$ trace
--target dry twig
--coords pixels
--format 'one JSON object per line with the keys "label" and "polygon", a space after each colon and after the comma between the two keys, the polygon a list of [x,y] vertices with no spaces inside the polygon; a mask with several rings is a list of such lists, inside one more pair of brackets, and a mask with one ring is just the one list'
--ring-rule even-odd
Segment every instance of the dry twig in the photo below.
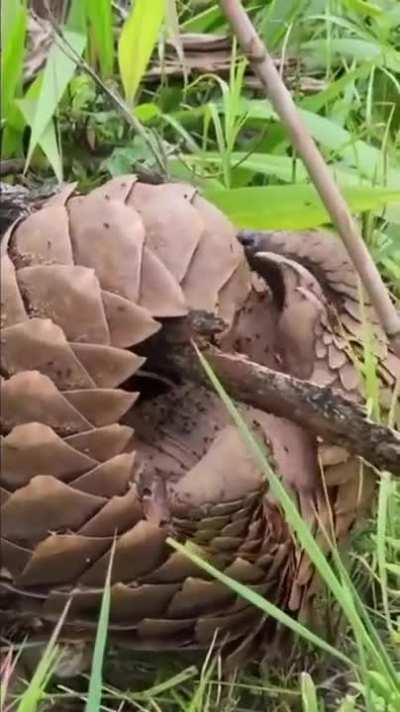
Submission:
{"label": "dry twig", "polygon": [[301,380],[250,361],[242,355],[224,353],[209,344],[210,340],[222,328],[219,320],[214,315],[195,312],[182,320],[177,320],[155,336],[147,364],[151,368],[153,356],[158,360],[160,352],[164,354],[163,368],[168,375],[188,378],[210,388],[211,384],[194,354],[190,339],[195,341],[232,398],[297,423],[316,435],[323,437],[326,441],[334,443],[361,457],[378,468],[387,469],[400,476],[400,434],[391,428],[375,423],[368,418],[364,409],[328,387],[322,387],[305,380]]}

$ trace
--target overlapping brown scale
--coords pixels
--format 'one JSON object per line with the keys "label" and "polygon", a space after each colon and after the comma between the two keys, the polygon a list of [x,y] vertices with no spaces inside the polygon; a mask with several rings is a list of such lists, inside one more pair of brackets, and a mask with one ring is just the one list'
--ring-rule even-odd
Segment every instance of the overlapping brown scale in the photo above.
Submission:
{"label": "overlapping brown scale", "polygon": [[[51,243],[48,252],[38,236],[31,240],[34,255],[25,254],[18,225],[9,241],[9,252],[19,268],[18,280],[7,262],[8,275],[5,373],[24,370],[2,384],[9,400],[4,411],[7,463],[4,507],[8,529],[8,568],[19,587],[42,586],[46,615],[61,610],[72,588],[76,594],[73,613],[94,627],[115,531],[117,536],[111,597],[111,622],[114,629],[130,631],[132,641],[144,647],[209,644],[218,626],[223,634],[250,642],[249,629],[260,630],[262,616],[164,543],[169,533],[197,540],[203,557],[285,606],[297,572],[299,593],[290,597],[294,610],[303,605],[313,570],[302,556],[294,557],[295,547],[278,508],[246,448],[217,398],[205,396],[201,389],[186,386],[137,406],[137,414],[126,418],[137,430],[133,440],[131,428],[115,425],[137,396],[116,388],[143,363],[139,358],[122,350],[146,339],[160,327],[153,317],[183,316],[189,307],[214,310],[242,330],[229,332],[230,345],[269,365],[285,368],[282,341],[290,356],[298,348],[303,370],[311,364],[315,377],[332,378],[334,387],[355,389],[342,343],[350,332],[357,341],[360,322],[353,303],[351,275],[332,249],[325,267],[331,291],[339,295],[348,322],[342,335],[320,305],[325,299],[316,280],[305,268],[294,269],[283,260],[277,262],[286,286],[286,300],[273,302],[269,291],[249,293],[249,273],[230,226],[220,213],[184,186],[142,186],[130,175],[106,183],[87,198],[70,198],[69,190],[49,210],[61,210],[67,200],[74,260],[78,267],[72,269],[62,229],[57,232],[61,247]],[[242,415],[264,440],[276,471],[299,493],[304,516],[312,523],[316,476],[315,443],[294,426],[249,408],[241,408]],[[328,485],[339,532],[351,525],[346,496],[352,500],[351,517],[357,510],[345,476],[339,483]],[[72,355],[87,380],[79,383],[67,374],[66,359]],[[43,373],[24,373],[33,363],[17,352],[17,345],[38,354],[34,366]],[[46,328],[36,329],[40,320],[28,319],[34,326],[26,332],[27,313],[47,318]],[[51,480],[45,507],[39,520],[39,494]],[[61,293],[75,300],[70,312],[61,301]],[[61,375],[52,371],[52,356],[64,366]],[[47,216],[43,217],[44,240],[52,229]],[[78,290],[78,280],[86,278],[87,298]],[[23,509],[29,513],[29,524],[17,525]],[[316,246],[314,263],[321,266],[320,245]],[[243,319],[246,307],[255,309],[251,318]],[[22,287],[25,306],[15,285]],[[234,316],[241,306],[242,322]],[[129,452],[137,446],[136,460]],[[320,514],[326,515],[316,496]],[[38,422],[38,442],[33,442]]]}
{"label": "overlapping brown scale", "polygon": [[32,477],[44,473],[50,474],[65,482],[95,467],[97,462],[83,453],[75,449],[62,439],[49,427],[41,423],[29,423],[22,425],[16,426],[2,442],[2,470],[0,479],[5,485],[13,490],[26,485]]}
{"label": "overlapping brown scale", "polygon": [[42,615],[46,617],[59,617],[69,600],[69,615],[80,619],[87,617],[87,625],[90,625],[92,615],[94,619],[98,615],[98,611],[101,604],[103,588],[91,589],[85,589],[73,588],[67,591],[54,588],[49,592],[42,605]]}
{"label": "overlapping brown scale", "polygon": [[72,198],[68,203],[71,240],[75,263],[94,269],[102,289],[112,292],[134,302],[138,302],[142,264],[142,253],[145,234],[143,223],[135,210],[119,201],[96,195],[89,195],[84,198]]}
{"label": "overlapping brown scale", "polygon": [[116,200],[125,203],[137,181],[137,177],[134,175],[128,174],[113,178],[95,189],[91,193],[92,196],[103,198],[107,200]]}
{"label": "overlapping brown scale", "polygon": [[131,624],[138,622],[145,618],[156,618],[165,612],[171,600],[179,590],[179,584],[159,584],[155,585],[147,584],[143,584],[134,588],[118,583],[111,587],[111,596],[110,617],[111,623],[116,622],[122,623],[127,621]]}
{"label": "overlapping brown scale", "polygon": [[151,317],[150,313],[145,309],[124,298],[110,292],[103,290],[102,295],[104,310],[110,334],[111,344],[115,347],[124,348],[132,346],[143,341],[160,329],[161,325]]}
{"label": "overlapping brown scale", "polygon": [[60,190],[45,201],[43,205],[44,208],[58,206],[65,206],[70,197],[73,195],[76,190],[78,183],[76,182],[72,182],[64,185]]}
{"label": "overlapping brown scale", "polygon": [[88,425],[99,427],[110,425],[118,421],[130,407],[134,404],[139,394],[135,392],[129,392],[121,389],[103,388],[89,389],[65,391],[63,395],[68,403],[84,416]]}
{"label": "overlapping brown scale", "polygon": [[225,615],[213,616],[206,616],[197,620],[195,628],[195,637],[198,644],[205,647],[210,645],[215,635],[216,629],[221,637],[220,640],[229,635],[230,640],[241,636],[254,626],[262,615],[260,611],[254,606],[249,605],[242,610],[238,612]]}
{"label": "overlapping brown scale", "polygon": [[188,311],[184,295],[181,288],[173,276],[158,257],[146,245],[143,249],[142,261],[141,282],[139,304],[148,310],[153,317],[171,317],[184,316]]}
{"label": "overlapping brown scale", "polygon": [[107,459],[124,451],[132,437],[132,429],[127,426],[121,425],[114,421],[111,425],[101,427],[64,438],[64,442],[75,450],[90,458],[100,462],[106,461]]}
{"label": "overlapping brown scale", "polygon": [[1,365],[4,372],[10,376],[31,369],[37,370],[52,380],[59,389],[78,388],[90,388],[96,384],[74,353],[71,347],[66,340],[62,330],[49,319],[38,319],[34,318],[3,330],[2,335]]}
{"label": "overlapping brown scale", "polygon": [[[331,232],[315,231],[297,233],[285,232],[272,232],[262,233],[258,241],[262,248],[285,255],[304,264],[309,271],[319,280],[329,304],[340,320],[330,319],[330,325],[336,335],[343,337],[345,342],[350,342],[360,353],[361,357],[367,329],[373,328],[373,349],[376,355],[383,363],[387,362],[390,354],[386,337],[380,325],[379,320],[367,296],[361,288],[358,275],[341,240]],[[347,372],[343,377],[340,387],[347,389],[350,382],[355,383],[355,376],[349,378],[350,368],[346,363],[345,368]],[[323,335],[326,345],[332,343],[332,339],[327,339],[327,333]],[[359,386],[351,385],[354,393]]]}
{"label": "overlapping brown scale", "polygon": [[24,571],[30,560],[33,552],[29,549],[9,541],[2,535],[1,544],[2,567],[11,574],[12,578],[16,578]]}
{"label": "overlapping brown scale", "polygon": [[102,509],[89,520],[83,524],[78,533],[84,536],[97,537],[106,536],[111,537],[133,527],[143,517],[143,508],[135,486],[131,486],[125,494],[111,497]]}
{"label": "overlapping brown scale", "polygon": [[[200,576],[199,567],[186,556],[179,552],[172,552],[167,559],[153,570],[142,577],[143,581],[156,584],[161,583],[167,583],[180,582],[190,576]],[[202,553],[203,557],[206,561],[210,558],[208,552]],[[202,578],[210,578],[205,572],[201,572]]]}
{"label": "overlapping brown scale", "polygon": [[92,470],[80,476],[71,483],[71,486],[82,492],[93,494],[108,498],[116,495],[123,494],[126,490],[133,477],[133,468],[135,452],[118,454],[114,457],[100,464]]}
{"label": "overlapping brown scale", "polygon": [[[271,253],[259,253],[258,258],[261,266],[265,259],[269,265],[273,264],[280,270],[285,290],[285,299],[280,315],[277,319],[277,329],[276,341],[278,350],[282,357],[282,364],[285,370],[300,378],[307,378],[319,385],[341,389],[352,398],[359,398],[360,386],[359,375],[351,357],[350,348],[343,336],[340,325],[330,319],[327,309],[327,302],[316,279],[307,269],[280,255],[275,256]],[[354,318],[345,314],[344,326],[347,327],[346,320]]]}
{"label": "overlapping brown scale", "polygon": [[348,361],[348,355],[343,348],[339,348],[333,343],[329,345],[327,350],[328,356],[328,361],[329,365],[332,370],[337,370],[343,367]]}
{"label": "overlapping brown scale", "polygon": [[179,183],[175,183],[160,185],[149,185],[142,183],[135,183],[127,201],[128,205],[132,205],[142,218],[146,231],[146,245],[161,261],[179,283],[183,280],[194,252],[199,244],[204,228],[204,223],[199,212],[190,204],[196,192],[192,186]]}
{"label": "overlapping brown scale", "polygon": [[[99,594],[108,568],[113,537],[118,532],[114,559],[111,620],[118,628],[128,627],[144,645],[165,645],[178,641],[196,644],[191,604],[201,589],[202,611],[221,612],[228,593],[183,557],[164,545],[171,525],[156,517],[159,503],[146,500],[147,485],[159,497],[156,484],[171,477],[169,493],[173,507],[187,484],[194,488],[188,525],[202,538],[210,533],[209,549],[202,554],[221,567],[233,565],[244,536],[250,558],[262,541],[260,510],[256,502],[264,485],[253,463],[247,460],[244,446],[238,447],[233,491],[229,493],[232,477],[223,459],[235,456],[238,438],[221,405],[192,386],[172,394],[171,402],[147,408],[153,428],[141,422],[147,406],[138,409],[138,434],[133,442],[131,429],[115,424],[138,396],[116,388],[139,368],[144,360],[123,349],[144,341],[161,327],[152,317],[177,317],[188,312],[181,280],[193,297],[197,280],[202,285],[192,307],[219,309],[228,324],[249,292],[249,272],[228,221],[185,185],[143,187],[130,175],[106,183],[86,198],[75,198],[69,186],[27,226],[34,233],[27,240],[18,224],[5,246],[18,268],[17,276],[9,259],[7,301],[11,306],[6,326],[3,368],[11,377],[2,384],[7,396],[3,422],[6,433],[6,487],[3,505],[9,551],[16,553],[12,574],[18,587],[41,587],[42,596],[49,594],[44,612],[51,614],[74,587],[77,598],[74,613],[93,614],[99,605]],[[242,561],[239,573],[258,579],[260,568]],[[204,292],[202,270],[211,254],[211,277]],[[182,533],[186,524],[175,512],[174,522]],[[171,602],[174,621],[165,619],[167,607]],[[207,471],[209,465],[216,468],[214,482]],[[138,443],[138,460],[131,451],[134,442]],[[195,478],[197,460],[204,461]],[[23,527],[20,523],[23,511],[28,513]],[[57,216],[62,216],[51,236]],[[189,393],[187,408],[181,408]]]}
{"label": "overlapping brown scale", "polygon": [[238,580],[242,583],[249,585],[259,583],[264,579],[265,571],[261,568],[245,559],[237,557],[231,565],[226,568],[224,573],[228,576]]}
{"label": "overlapping brown scale", "polygon": [[1,307],[0,318],[0,325],[1,329],[13,326],[28,319],[28,316],[26,312],[17,282],[15,268],[12,262],[8,256],[4,254],[1,258],[0,266],[1,270],[0,281],[1,294],[0,303]]}
{"label": "overlapping brown scale", "polygon": [[92,426],[88,420],[63,397],[50,378],[36,371],[24,371],[7,380],[1,379],[1,396],[0,400],[2,412],[1,419],[3,428],[7,431],[18,425],[33,422],[40,422],[52,428],[60,435],[69,435],[89,430]]}
{"label": "overlapping brown scale", "polygon": [[[142,519],[132,528],[120,536],[116,541],[112,572],[112,583],[119,582],[131,582],[151,571],[160,564],[165,557],[164,543],[168,532]],[[110,550],[104,555],[79,578],[79,584],[90,586],[100,586],[104,583],[110,559]]]}
{"label": "overlapping brown scale", "polygon": [[60,265],[42,266],[38,265],[21,269],[17,272],[18,284],[29,306],[30,315],[42,318],[49,318],[62,329],[67,340],[74,342],[85,342],[103,344],[110,344],[110,335],[103,306],[99,284],[93,270],[80,266]]}
{"label": "overlapping brown scale", "polygon": [[12,257],[17,268],[24,266],[55,264],[72,265],[74,261],[71,247],[68,214],[66,209],[61,205],[54,205],[42,209],[30,215],[15,228],[11,237]]}
{"label": "overlapping brown scale", "polygon": [[189,308],[205,310],[212,312],[216,310],[218,303],[220,291],[232,276],[243,259],[243,249],[236,239],[232,225],[219,210],[196,194],[192,201],[193,206],[199,214],[205,225],[200,241],[182,283],[182,288]]}
{"label": "overlapping brown scale", "polygon": [[170,647],[174,648],[187,643],[193,643],[193,630],[196,620],[193,616],[191,619],[178,620],[152,619],[145,619],[140,622],[137,627],[137,631],[139,638],[148,641],[150,649],[159,649],[163,643]]}
{"label": "overlapping brown scale", "polygon": [[219,582],[213,581],[209,582],[196,578],[188,577],[184,582],[179,592],[175,594],[167,609],[166,613],[168,617],[177,618],[190,617],[203,615],[212,610],[213,612],[225,610],[226,606],[233,602],[235,595],[231,590]]}
{"label": "overlapping brown scale", "polygon": [[[100,344],[92,343],[88,344],[80,343],[71,343],[70,347],[90,375],[94,384],[101,388],[114,388],[126,380],[138,370],[145,360],[130,351]],[[71,384],[70,388],[79,387]]]}
{"label": "overlapping brown scale", "polygon": [[0,486],[0,506],[4,504],[9,498],[11,496],[11,492],[10,492],[6,489],[4,487]]}
{"label": "overlapping brown scale", "polygon": [[[74,534],[51,534],[36,546],[28,564],[16,580],[17,585],[29,586],[73,584],[87,567],[113,545],[111,539],[86,537]],[[104,585],[105,576],[102,581],[99,585]]]}
{"label": "overlapping brown scale", "polygon": [[360,390],[361,384],[361,380],[360,375],[357,370],[351,362],[347,362],[339,371],[340,380],[344,391],[351,391]]}
{"label": "overlapping brown scale", "polygon": [[2,533],[4,537],[16,541],[29,541],[41,539],[49,532],[65,529],[76,529],[106,503],[102,496],[88,494],[74,489],[57,479],[46,475],[37,475],[31,479],[29,483],[15,491],[7,501],[2,510]]}

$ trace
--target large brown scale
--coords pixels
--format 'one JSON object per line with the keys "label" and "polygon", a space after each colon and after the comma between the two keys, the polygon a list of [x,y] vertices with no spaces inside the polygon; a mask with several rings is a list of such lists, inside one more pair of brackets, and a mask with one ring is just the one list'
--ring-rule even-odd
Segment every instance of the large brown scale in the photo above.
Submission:
{"label": "large brown scale", "polygon": [[[273,627],[258,611],[167,545],[166,537],[195,541],[206,560],[295,615],[309,615],[318,586],[311,565],[295,544],[278,505],[270,495],[266,482],[216,394],[189,382],[166,383],[146,372],[146,343],[162,328],[196,310],[212,312],[227,323],[219,346],[296,376],[338,389],[356,401],[363,399],[358,367],[366,315],[376,334],[374,345],[386,402],[399,366],[369,304],[361,310],[357,277],[338,238],[328,233],[289,233],[241,234],[244,250],[228,220],[187,184],[146,185],[131,175],[112,180],[83,198],[67,187],[36,212],[11,227],[1,243],[1,364],[2,446],[1,501],[2,566],[0,585],[1,620],[6,632],[17,619],[22,630],[54,623],[73,593],[65,635],[94,635],[114,535],[116,540],[112,571],[110,634],[137,649],[179,649],[208,647],[216,631],[236,655],[248,653],[255,642],[271,643]],[[374,483],[371,471],[341,449],[321,443],[296,424],[240,404],[245,421],[265,442],[277,472],[296,495],[300,509],[327,548],[320,523],[342,540],[371,501]],[[150,381],[141,398],[135,389]],[[328,501],[321,484],[323,465]],[[159,371],[162,375],[163,353],[159,353]]]}

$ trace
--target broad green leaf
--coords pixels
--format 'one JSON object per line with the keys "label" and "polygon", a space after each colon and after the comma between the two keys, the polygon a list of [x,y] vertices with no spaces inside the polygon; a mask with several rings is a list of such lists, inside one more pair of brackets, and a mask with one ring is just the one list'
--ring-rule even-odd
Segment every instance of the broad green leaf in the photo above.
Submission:
{"label": "broad green leaf", "polygon": [[[206,188],[205,194],[207,198],[221,209],[232,221],[238,227],[260,229],[303,229],[316,227],[330,222],[330,218],[314,187],[310,185],[299,184],[298,185],[253,187],[218,191]],[[379,209],[387,204],[400,201],[400,191],[381,188],[373,188],[368,187],[347,187],[342,190],[353,213]]]}
{"label": "broad green leaf", "polygon": [[148,102],[137,105],[134,109],[134,115],[143,123],[145,123],[163,115],[158,105],[153,102]]}
{"label": "broad green leaf", "polygon": [[123,26],[118,46],[118,58],[121,77],[126,99],[131,105],[143,76],[158,38],[160,30],[165,14],[165,0],[135,0],[133,7]]}
{"label": "broad green leaf", "polygon": [[[54,120],[52,118],[40,137],[38,144],[50,163],[58,180],[62,181],[63,173],[62,159],[59,150],[56,133]],[[28,89],[24,98],[15,102],[27,126],[29,124],[30,118],[35,114],[43,80],[43,72],[37,76],[35,80]]]}
{"label": "broad green leaf", "polygon": [[0,6],[0,17],[1,21],[0,28],[0,33],[1,49],[3,52],[6,47],[11,32],[12,32],[21,10],[26,4],[20,0],[3,0]]}
{"label": "broad green leaf", "polygon": [[114,61],[114,47],[113,24],[111,0],[86,0],[86,11],[89,25],[90,48],[92,60],[97,57],[99,64],[102,77],[107,78],[112,74]]}
{"label": "broad green leaf", "polygon": [[78,32],[67,29],[64,31],[65,47],[55,43],[51,47],[46,65],[43,71],[43,78],[34,115],[30,119],[31,135],[26,164],[29,165],[33,152],[40,141],[43,133],[47,128],[56,111],[58,105],[70,80],[75,72],[76,62],[71,56],[71,47],[77,55],[81,55],[85,47],[86,37]]}
{"label": "broad green leaf", "polygon": [[[54,120],[51,119],[41,134],[38,144],[47,158],[53,170],[58,181],[61,182],[63,178],[63,171],[62,160],[58,145]],[[35,113],[37,106],[37,102],[27,98],[25,98],[18,101],[18,105],[25,119],[27,124],[29,124],[30,118]]]}
{"label": "broad green leaf", "polygon": [[[12,102],[22,84],[23,65],[25,53],[25,42],[27,23],[27,12],[21,3],[14,0],[3,0],[4,4],[1,9],[2,43],[1,62],[0,66],[1,74],[1,108],[2,116],[7,122],[11,109]],[[16,7],[11,7],[13,2]]]}
{"label": "broad green leaf", "polygon": [[364,15],[377,17],[383,13],[383,9],[371,2],[367,2],[367,0],[341,0],[341,4],[348,10],[357,12]]}

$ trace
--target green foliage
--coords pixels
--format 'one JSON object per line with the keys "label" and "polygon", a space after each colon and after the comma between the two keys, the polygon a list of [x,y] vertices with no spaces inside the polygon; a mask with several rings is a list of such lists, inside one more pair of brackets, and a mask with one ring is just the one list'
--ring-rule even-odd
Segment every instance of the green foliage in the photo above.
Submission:
{"label": "green foliage", "polygon": [[22,92],[22,73],[25,54],[25,43],[27,23],[27,13],[25,4],[18,0],[4,0],[1,5],[1,62],[0,66],[2,126],[1,155],[6,157],[21,147],[21,136],[18,131],[20,123],[19,117],[14,104],[15,99]]}
{"label": "green foliage", "polygon": [[103,680],[102,671],[107,639],[111,596],[111,575],[115,551],[115,546],[116,540],[114,539],[113,545],[111,550],[109,563],[103,593],[94,648],[87,700],[85,707],[85,712],[99,712],[103,694]]}
{"label": "green foliage", "polygon": [[16,708],[16,712],[36,712],[45,696],[45,692],[48,684],[56,668],[61,656],[61,652],[57,644],[58,637],[69,610],[70,602],[67,603],[47,644],[44,652],[28,685],[17,704]]}
{"label": "green foliage", "polygon": [[[329,221],[328,215],[314,187],[307,184],[294,185],[238,188],[230,190],[205,190],[206,196],[226,213],[236,226],[263,229],[296,229],[315,228]],[[400,202],[400,190],[395,191],[383,188],[358,187],[345,187],[343,191],[348,203],[354,212],[374,210],[387,204]]]}
{"label": "green foliage", "polygon": [[92,66],[99,65],[100,73],[103,79],[112,76],[114,65],[114,46],[112,8],[111,0],[85,0],[88,26],[89,46],[89,52],[90,62]]}
{"label": "green foliage", "polygon": [[[38,144],[43,148],[43,134],[48,137],[49,127],[53,127],[53,120],[58,105],[68,85],[74,74],[77,62],[67,54],[65,47],[61,47],[53,43],[43,73],[35,81],[34,87],[38,90],[34,101],[33,112],[25,111],[25,117],[31,129],[30,141],[26,160],[28,166]],[[64,34],[64,38],[68,48],[72,49],[79,57],[84,50],[86,39],[84,34],[66,27]],[[57,143],[54,139],[51,146],[51,152],[47,153],[50,162],[58,179],[62,180],[62,170],[61,157],[58,150]]]}
{"label": "green foliage", "polygon": [[159,35],[160,29],[165,13],[165,0],[154,0],[150,3],[146,0],[135,0],[131,12],[123,26],[118,45],[118,54],[120,73],[127,103],[132,104],[136,93]]}

